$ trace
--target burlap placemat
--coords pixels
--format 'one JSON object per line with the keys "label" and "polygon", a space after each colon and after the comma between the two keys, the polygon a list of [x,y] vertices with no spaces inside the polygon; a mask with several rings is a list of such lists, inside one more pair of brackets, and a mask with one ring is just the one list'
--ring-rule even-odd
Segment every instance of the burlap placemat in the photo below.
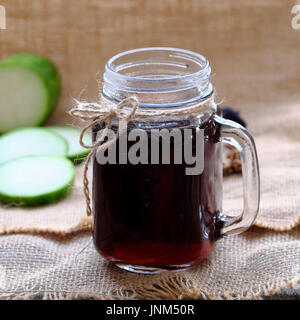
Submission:
{"label": "burlap placemat", "polygon": [[78,236],[64,242],[31,235],[10,235],[2,236],[0,240],[0,299],[9,298],[27,299],[31,298],[58,299],[84,298],[113,299],[191,299],[199,297],[206,299],[257,299],[278,293],[285,289],[295,288],[300,281],[299,267],[300,255],[300,228],[298,227],[288,233],[284,232],[279,234],[255,228],[242,235],[221,240],[217,244],[216,249],[209,259],[189,271],[174,273],[166,273],[159,275],[139,275],[120,270],[104,260],[94,249],[89,236]]}

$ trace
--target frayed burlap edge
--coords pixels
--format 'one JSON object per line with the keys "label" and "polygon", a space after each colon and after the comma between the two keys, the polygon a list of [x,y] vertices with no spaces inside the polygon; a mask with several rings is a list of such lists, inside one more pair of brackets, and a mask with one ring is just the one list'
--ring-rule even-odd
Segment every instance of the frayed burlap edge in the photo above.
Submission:
{"label": "frayed burlap edge", "polygon": [[278,284],[274,281],[271,281],[255,290],[254,289],[241,293],[243,294],[230,291],[226,291],[222,294],[218,295],[208,293],[203,290],[196,288],[192,281],[185,278],[179,275],[177,275],[164,279],[147,286],[141,287],[134,290],[130,289],[126,289],[112,290],[106,294],[101,294],[85,292],[77,292],[73,291],[69,292],[65,291],[59,292],[48,291],[43,293],[33,288],[25,292],[0,293],[0,300],[30,300],[34,299],[49,300],[67,300],[82,299],[105,300],[170,300],[193,299],[224,300],[260,300],[267,297],[279,295],[283,290],[294,289],[300,282],[300,275],[298,275],[289,280],[285,280]]}
{"label": "frayed burlap edge", "polygon": [[[17,234],[30,234],[51,235],[61,237],[67,237],[65,236],[75,235],[81,232],[86,232],[92,230],[92,217],[82,217],[78,224],[72,227],[63,230],[59,230],[55,228],[49,228],[27,227],[20,227],[8,228],[4,225],[0,235]],[[267,223],[263,221],[257,220],[254,222],[254,226],[265,229],[271,230],[277,232],[282,232],[289,231],[296,227],[300,224],[300,213],[299,216],[293,221],[287,225],[280,226],[271,223]]]}
{"label": "frayed burlap edge", "polygon": [[8,228],[4,225],[3,224],[3,229],[0,234],[0,235],[17,234],[46,234],[64,237],[64,236],[68,236],[70,235],[80,233],[78,232],[91,231],[92,229],[92,217],[82,217],[78,224],[72,227],[61,230],[60,230],[56,228],[52,228],[46,227],[48,228],[30,227],[18,227]]}
{"label": "frayed burlap edge", "polygon": [[278,232],[288,231],[300,225],[300,212],[299,215],[295,220],[288,224],[287,225],[279,226],[275,224],[264,222],[265,221],[256,220],[254,223],[255,226],[266,229],[271,230]]}

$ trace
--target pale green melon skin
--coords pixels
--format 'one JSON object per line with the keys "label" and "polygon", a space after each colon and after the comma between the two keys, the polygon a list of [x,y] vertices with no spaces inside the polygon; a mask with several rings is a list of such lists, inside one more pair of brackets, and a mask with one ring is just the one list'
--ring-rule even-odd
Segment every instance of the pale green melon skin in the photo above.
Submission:
{"label": "pale green melon skin", "polygon": [[[0,61],[0,71],[1,73],[1,68],[14,67],[24,68],[35,74],[41,81],[45,89],[46,95],[46,106],[40,106],[45,108],[45,112],[38,122],[30,124],[30,126],[38,126],[44,124],[54,110],[58,102],[61,92],[61,78],[57,68],[51,61],[44,57],[34,54],[22,53],[10,57],[4,60]],[[4,132],[0,127],[0,133],[4,133]]]}

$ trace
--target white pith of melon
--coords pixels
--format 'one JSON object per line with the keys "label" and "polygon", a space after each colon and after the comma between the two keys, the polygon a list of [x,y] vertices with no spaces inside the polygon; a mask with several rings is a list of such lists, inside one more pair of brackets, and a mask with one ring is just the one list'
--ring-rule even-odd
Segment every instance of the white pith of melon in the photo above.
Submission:
{"label": "white pith of melon", "polygon": [[37,194],[42,194],[53,192],[71,183],[73,176],[73,171],[69,168],[72,168],[69,162],[65,159],[52,157],[38,157],[35,156],[14,160],[2,167],[0,165],[0,176],[2,183],[0,181],[0,191],[8,195],[19,196],[34,196]]}
{"label": "white pith of melon", "polygon": [[13,66],[0,67],[0,126],[2,133],[19,127],[37,125],[43,121],[48,111],[48,97],[46,89],[43,82],[40,77],[26,68]]}
{"label": "white pith of melon", "polygon": [[75,176],[74,166],[70,160],[64,157],[50,156],[29,156],[27,157],[19,158],[0,165],[0,201],[6,204],[21,206],[37,206],[47,204],[58,201],[67,195],[71,190]]}
{"label": "white pith of melon", "polygon": [[66,156],[68,151],[68,146],[67,141],[60,136],[51,131],[44,128],[38,127],[25,127],[27,128],[16,129],[5,134],[0,137],[0,164],[9,161],[22,157],[26,156],[35,155],[45,155]]}

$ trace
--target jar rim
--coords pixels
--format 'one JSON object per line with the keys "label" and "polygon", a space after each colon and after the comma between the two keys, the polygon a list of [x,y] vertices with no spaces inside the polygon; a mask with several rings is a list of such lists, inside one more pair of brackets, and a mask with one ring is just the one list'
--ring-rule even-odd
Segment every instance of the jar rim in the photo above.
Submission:
{"label": "jar rim", "polygon": [[211,68],[207,59],[199,53],[183,49],[167,47],[148,47],[121,52],[109,59],[105,66],[105,71],[103,77],[103,81],[102,94],[117,103],[132,95],[137,96],[140,102],[140,107],[174,107],[192,103],[196,103],[210,96],[213,91],[213,87],[210,81]]}
{"label": "jar rim", "polygon": [[[207,58],[200,54],[196,52],[184,49],[177,48],[171,47],[144,47],[125,51],[115,55],[108,60],[105,66],[105,71],[112,74],[114,77],[125,80],[130,81],[160,82],[167,81],[185,80],[189,78],[193,78],[209,77],[211,72],[210,64]],[[120,58],[128,55],[137,53],[142,52],[146,52],[149,51],[172,51],[175,53],[179,53],[184,54],[176,57],[178,57],[192,61],[196,63],[200,66],[199,70],[185,75],[169,76],[162,77],[158,78],[153,78],[130,76],[121,73],[114,68],[114,63]],[[172,55],[169,54],[169,58],[175,56],[174,54]]]}

